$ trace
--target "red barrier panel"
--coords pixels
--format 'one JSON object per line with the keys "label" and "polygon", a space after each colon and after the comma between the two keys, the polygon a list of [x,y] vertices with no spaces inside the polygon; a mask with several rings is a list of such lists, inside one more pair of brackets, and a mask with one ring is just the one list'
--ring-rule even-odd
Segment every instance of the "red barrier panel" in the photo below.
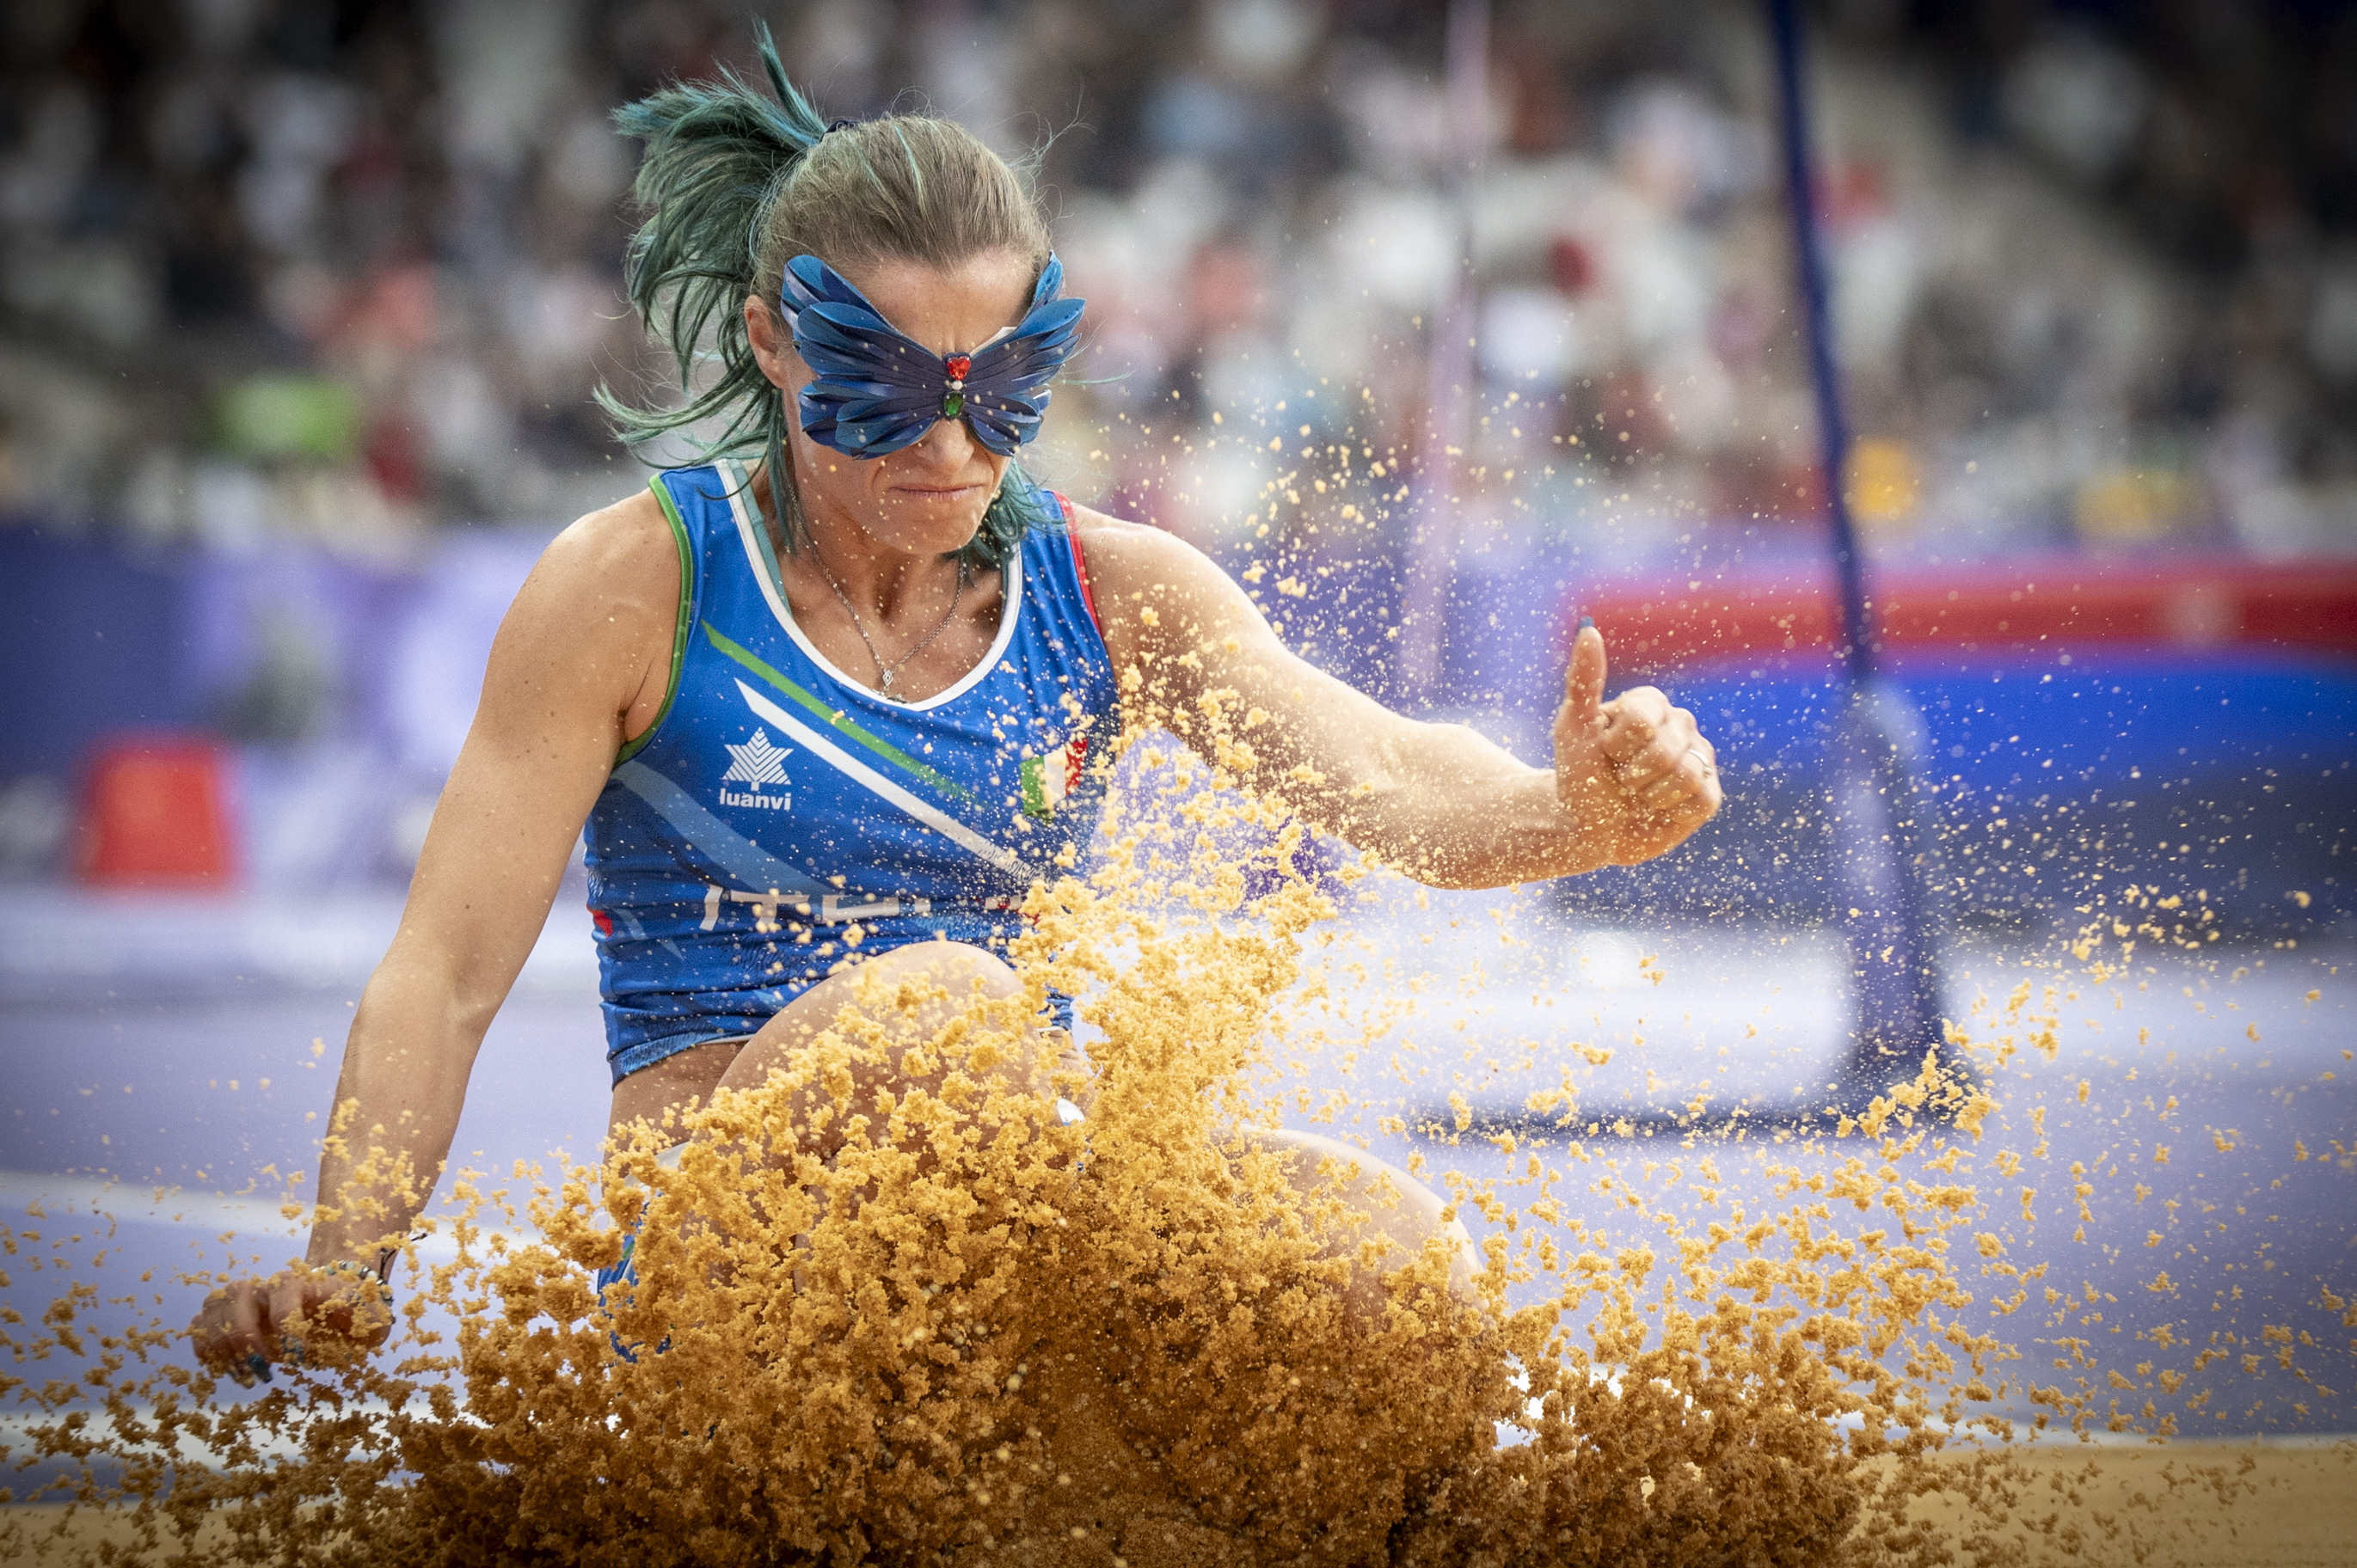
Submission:
{"label": "red barrier panel", "polygon": [[77,836],[76,866],[80,880],[93,886],[200,887],[227,886],[236,874],[225,787],[227,755],[221,746],[199,737],[132,736],[113,738],[96,748],[87,768]]}
{"label": "red barrier panel", "polygon": [[[1944,644],[1968,651],[2055,651],[2113,642],[2190,647],[2234,643],[2357,655],[2357,562],[2266,564],[2233,560],[2118,563],[2057,557],[1954,567],[1897,567],[1869,572],[1870,602],[1883,648]],[[1830,567],[1811,579],[1729,578],[1597,585],[1569,613],[1592,615],[1609,637],[1616,665],[1633,670],[1664,670],[1703,660],[1835,646],[1838,615]]]}

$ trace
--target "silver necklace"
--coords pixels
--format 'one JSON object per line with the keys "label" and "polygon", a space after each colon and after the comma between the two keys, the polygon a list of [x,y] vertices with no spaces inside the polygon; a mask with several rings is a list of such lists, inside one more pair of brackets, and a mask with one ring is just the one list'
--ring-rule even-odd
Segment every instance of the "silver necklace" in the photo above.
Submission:
{"label": "silver necklace", "polygon": [[931,631],[897,660],[887,664],[866,628],[857,609],[813,542],[811,555],[849,616],[856,630],[879,670],[878,692],[890,696],[899,671],[936,639],[952,620],[961,601],[968,573],[966,563],[961,558],[951,606]]}

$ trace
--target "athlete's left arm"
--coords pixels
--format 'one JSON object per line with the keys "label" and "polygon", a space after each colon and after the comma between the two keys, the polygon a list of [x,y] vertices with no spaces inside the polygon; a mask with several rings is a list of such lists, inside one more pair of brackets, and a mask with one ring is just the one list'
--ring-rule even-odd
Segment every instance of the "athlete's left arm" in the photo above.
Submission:
{"label": "athlete's left arm", "polygon": [[1417,722],[1395,714],[1288,650],[1246,593],[1200,553],[1167,533],[1082,510],[1077,524],[1103,630],[1128,694],[1169,715],[1173,729],[1200,750],[1211,747],[1210,726],[1200,715],[1207,698],[1228,708],[1242,782],[1286,801],[1315,824],[1433,886],[1482,888],[1646,861],[1676,846],[1716,812],[1722,800],[1714,750],[1687,713],[1648,686],[1606,700],[1604,639],[1592,627],[1577,635],[1555,727],[1553,768],[1529,767],[1467,726]]}

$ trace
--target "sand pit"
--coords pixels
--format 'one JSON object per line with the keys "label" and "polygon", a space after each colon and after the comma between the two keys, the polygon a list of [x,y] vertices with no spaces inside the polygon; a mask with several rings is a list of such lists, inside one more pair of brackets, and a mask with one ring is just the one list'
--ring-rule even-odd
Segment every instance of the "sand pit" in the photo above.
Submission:
{"label": "sand pit", "polygon": [[[1991,1532],[2033,1562],[2138,1563],[2145,1568],[2342,1568],[2357,1560],[2357,1440],[2296,1444],[2178,1442],[2159,1444],[2040,1444],[2018,1448],[2007,1456],[2021,1483],[2012,1518]],[[1942,1499],[1920,1510],[1937,1533],[1959,1546],[1988,1520],[1950,1499]]]}
{"label": "sand pit", "polygon": [[[322,1355],[253,1394],[187,1374],[176,1325],[133,1342],[78,1327],[78,1305],[8,1332],[21,1423],[56,1453],[91,1452],[148,1498],[146,1539],[130,1517],[16,1509],[7,1550],[63,1562],[134,1555],[311,1563],[1111,1563],[1749,1565],[2335,1562],[2356,1534],[2357,1448],[2125,1446],[2119,1435],[2162,1430],[2189,1366],[2295,1379],[2327,1417],[2343,1410],[2342,1339],[2285,1328],[2258,1349],[2193,1342],[2190,1326],[2118,1333],[2120,1306],[2091,1283],[2053,1290],[2027,1185],[2058,1185],[2081,1214],[2110,1168],[2052,1176],[2040,1106],[2025,1148],[1984,1146],[1989,1096],[1931,1060],[1837,1133],[1793,1140],[1738,1126],[1631,1142],[1595,1124],[1568,1080],[1518,1133],[1443,1129],[1422,1176],[1488,1228],[1477,1279],[1442,1242],[1405,1254],[1344,1201],[1353,1172],[1317,1180],[1239,1151],[1236,1128],[1273,1125],[1300,1079],[1295,1052],[1344,1026],[1312,993],[1306,956],[1334,937],[1331,897],[1297,877],[1247,906],[1233,832],[1248,818],[1288,863],[1290,823],[1201,793],[1217,770],[1151,757],[1140,802],[1114,813],[1105,865],[1032,895],[1018,997],[975,1001],[926,1047],[936,1087],[866,1102],[845,1088],[884,1043],[876,1018],[936,997],[872,995],[765,1088],[721,1096],[676,1165],[658,1163],[659,1133],[496,1201],[479,1180],[451,1183],[468,1214],[404,1266],[395,1345],[371,1364]],[[1049,986],[1076,994],[1099,1033],[1085,1123],[1068,1125],[1017,1064]],[[1989,1067],[2050,1049],[2053,1033],[2027,985],[1954,1042]],[[636,1228],[637,1286],[601,1300],[590,1282]],[[111,1434],[68,1424],[96,1391],[140,1423]],[[1357,1019],[1347,1043],[1381,1061],[1393,1051],[1381,1022]],[[1968,1314],[2002,1298],[2022,1314],[1996,1333]],[[1479,1179],[1451,1168],[1452,1143],[1490,1161]],[[2008,1449],[2033,1411],[2049,1441]],[[1959,1440],[1994,1446],[1978,1464],[1942,1450]],[[2106,1434],[2104,1444],[2052,1444],[2069,1429]]]}
{"label": "sand pit", "polygon": [[[70,1562],[109,1550],[121,1553],[131,1553],[139,1546],[139,1534],[129,1519],[117,1511],[58,1504],[32,1504],[0,1509],[0,1563],[14,1564]],[[216,1550],[228,1545],[231,1534],[224,1521],[202,1527],[195,1541],[199,1551]]]}
{"label": "sand pit", "polygon": [[[2301,1444],[2051,1444],[2020,1448],[2008,1456],[2018,1476],[2020,1520],[1999,1530],[2026,1563],[2140,1563],[2143,1568],[2344,1568],[2357,1558],[2357,1441]],[[1135,1568],[1215,1563],[1236,1544],[1227,1537],[1174,1519],[1140,1519],[1119,1539],[1032,1542],[996,1555],[997,1562],[1052,1564],[1109,1563],[1117,1553]],[[127,1549],[135,1541],[126,1520],[102,1511],[38,1504],[7,1509],[0,1522],[11,1528],[0,1563],[41,1563],[107,1544]],[[1986,1521],[1948,1498],[1918,1510],[1936,1539],[1958,1552]],[[228,1531],[217,1524],[199,1537],[205,1546],[226,1542]],[[2074,1542],[2063,1533],[2071,1524],[2083,1532]]]}

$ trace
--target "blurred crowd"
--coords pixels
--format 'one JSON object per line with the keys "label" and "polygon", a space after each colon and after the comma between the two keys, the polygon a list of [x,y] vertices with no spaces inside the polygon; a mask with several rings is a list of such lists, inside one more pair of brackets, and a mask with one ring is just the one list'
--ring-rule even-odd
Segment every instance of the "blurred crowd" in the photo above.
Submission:
{"label": "blurred crowd", "polygon": [[[1009,154],[1033,154],[1092,336],[1036,457],[1054,483],[1209,542],[1308,524],[1405,529],[1420,472],[1458,512],[1643,562],[1710,528],[1808,544],[1820,501],[1760,7],[1495,0],[1478,127],[1451,125],[1439,0],[799,0],[764,5],[791,71],[830,115],[920,106],[958,118]],[[666,391],[618,288],[635,149],[610,131],[609,110],[667,80],[752,64],[742,0],[16,0],[0,27],[0,513],[231,548],[291,535],[361,555],[399,553],[448,523],[558,524],[640,482],[589,398],[599,378],[644,398]],[[1843,481],[1874,551],[1947,558],[2034,549],[2357,552],[2357,11],[2333,5],[1943,5],[1845,0],[1812,8],[1822,196],[1856,444]],[[1463,328],[1459,397],[1432,344]]]}

